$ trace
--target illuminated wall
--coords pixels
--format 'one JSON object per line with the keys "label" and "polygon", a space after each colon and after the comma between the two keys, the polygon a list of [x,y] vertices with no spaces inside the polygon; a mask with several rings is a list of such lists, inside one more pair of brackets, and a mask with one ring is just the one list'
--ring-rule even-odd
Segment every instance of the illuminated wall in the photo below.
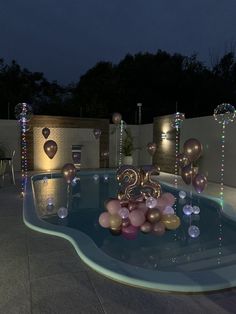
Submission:
{"label": "illuminated wall", "polygon": [[100,139],[96,140],[93,134],[93,129],[61,128],[50,128],[51,133],[47,140],[53,139],[57,143],[58,149],[56,154],[52,160],[45,153],[43,147],[46,140],[44,138],[42,134],[42,127],[33,127],[34,147],[34,170],[49,170],[61,169],[65,163],[73,163],[72,158],[71,149],[72,145],[83,145],[82,149],[81,162],[81,168],[99,168],[99,140]]}

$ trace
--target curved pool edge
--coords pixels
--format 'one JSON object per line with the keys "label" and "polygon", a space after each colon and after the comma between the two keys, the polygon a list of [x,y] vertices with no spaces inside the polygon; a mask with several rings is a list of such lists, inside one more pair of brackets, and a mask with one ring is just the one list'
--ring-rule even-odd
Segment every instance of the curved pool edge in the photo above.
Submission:
{"label": "curved pool edge", "polygon": [[79,231],[62,226],[58,226],[50,224],[40,219],[37,215],[35,205],[34,191],[32,185],[36,174],[28,181],[23,206],[23,219],[25,224],[30,228],[36,231],[51,235],[57,236],[66,239],[72,244],[82,261],[95,271],[109,278],[121,283],[136,287],[165,292],[196,293],[207,292],[228,289],[236,286],[236,277],[232,278],[236,271],[236,266],[230,266],[209,270],[211,271],[191,272],[166,272],[149,270],[127,264],[113,258],[103,253],[87,235]]}

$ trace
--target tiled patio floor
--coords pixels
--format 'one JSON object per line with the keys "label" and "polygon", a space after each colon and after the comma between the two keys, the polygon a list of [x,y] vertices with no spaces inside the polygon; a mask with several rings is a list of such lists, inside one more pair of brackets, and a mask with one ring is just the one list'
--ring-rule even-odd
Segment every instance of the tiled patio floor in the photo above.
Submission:
{"label": "tiled patio floor", "polygon": [[19,196],[19,179],[17,187],[10,185],[6,179],[4,187],[0,188],[0,295],[0,314],[53,313],[57,314],[86,313],[107,313],[111,314],[132,313],[172,313],[192,313],[212,313],[217,314],[236,313],[236,289],[228,291],[201,295],[187,295],[152,292],[125,286],[114,282],[105,278],[91,270],[81,262],[70,243],[63,239],[35,232],[27,228],[22,222],[22,200]]}

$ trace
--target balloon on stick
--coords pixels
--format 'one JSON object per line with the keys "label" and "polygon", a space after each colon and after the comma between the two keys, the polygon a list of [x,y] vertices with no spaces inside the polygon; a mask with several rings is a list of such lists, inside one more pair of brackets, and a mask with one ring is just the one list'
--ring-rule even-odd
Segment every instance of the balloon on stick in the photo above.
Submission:
{"label": "balloon on stick", "polygon": [[50,133],[50,129],[46,127],[42,129],[42,133],[45,139],[47,139],[49,137]]}
{"label": "balloon on stick", "polygon": [[147,145],[147,149],[148,153],[152,156],[154,155],[157,149],[157,147],[156,143],[148,143]]}
{"label": "balloon on stick", "polygon": [[94,129],[93,132],[95,139],[99,139],[101,135],[101,129]]}
{"label": "balloon on stick", "polygon": [[57,148],[57,144],[56,142],[52,140],[49,140],[45,142],[44,147],[44,151],[49,158],[52,159],[53,159],[53,158],[55,155],[57,151],[58,147]]}
{"label": "balloon on stick", "polygon": [[67,183],[70,184],[75,177],[76,175],[76,169],[74,165],[70,163],[68,163],[64,165],[62,169],[62,173]]}
{"label": "balloon on stick", "polygon": [[198,174],[193,178],[193,180],[192,184],[197,193],[202,193],[205,188],[207,184],[207,179],[204,175]]}
{"label": "balloon on stick", "polygon": [[190,138],[185,142],[183,147],[184,153],[189,159],[191,163],[192,162],[196,160],[201,156],[203,148],[202,149],[202,145],[199,140],[198,140],[194,138]]}
{"label": "balloon on stick", "polygon": [[116,112],[114,114],[113,112],[112,118],[112,122],[116,125],[120,124],[120,123],[122,119],[122,117],[120,113]]}

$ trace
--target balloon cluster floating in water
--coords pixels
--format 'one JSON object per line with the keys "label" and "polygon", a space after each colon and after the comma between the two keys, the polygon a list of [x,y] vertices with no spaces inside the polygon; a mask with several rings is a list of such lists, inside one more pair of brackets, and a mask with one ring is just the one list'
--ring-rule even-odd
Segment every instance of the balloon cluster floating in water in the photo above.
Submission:
{"label": "balloon cluster floating in water", "polygon": [[175,202],[175,197],[170,193],[161,193],[160,183],[152,181],[150,176],[157,170],[153,168],[149,171],[145,171],[132,166],[121,166],[117,172],[117,179],[121,184],[121,189],[118,194],[118,198],[110,199],[105,202],[106,211],[100,214],[99,219],[99,224],[104,228],[108,228],[113,235],[118,235],[122,234],[124,238],[131,240],[136,238],[139,231],[146,234],[151,233],[160,236],[164,234],[166,230],[176,230],[180,225],[180,219],[175,213],[172,207]]}

